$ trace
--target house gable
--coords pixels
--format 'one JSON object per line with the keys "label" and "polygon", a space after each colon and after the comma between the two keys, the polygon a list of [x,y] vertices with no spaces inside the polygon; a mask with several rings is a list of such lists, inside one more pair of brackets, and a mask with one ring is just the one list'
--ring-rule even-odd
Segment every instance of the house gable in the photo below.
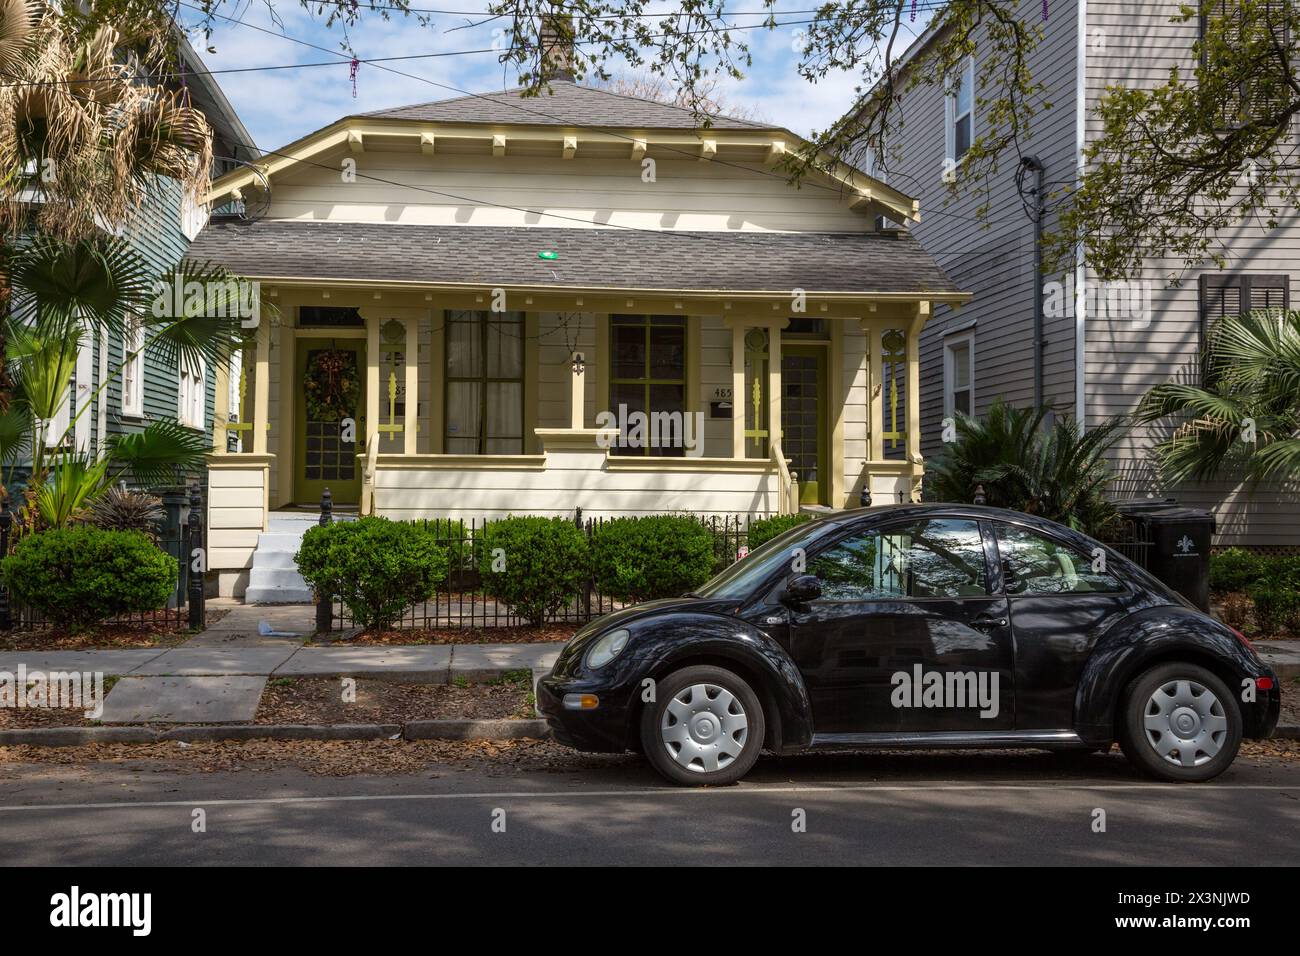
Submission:
{"label": "house gable", "polygon": [[[270,155],[254,169],[238,170],[215,183],[208,198],[216,203],[233,196],[261,206],[264,217],[299,220],[507,226],[532,225],[710,231],[863,232],[875,230],[875,215],[917,219],[915,201],[856,169],[831,162],[793,186],[781,165],[804,142],[788,130],[735,122],[696,130],[690,111],[596,91],[598,105],[609,99],[630,103],[622,126],[572,125],[544,96],[515,102],[483,97],[345,118]],[[513,124],[492,119],[512,106],[521,112]],[[484,109],[478,122],[463,118],[475,104]],[[656,127],[636,125],[640,119],[677,125]],[[597,117],[612,119],[608,108]]]}

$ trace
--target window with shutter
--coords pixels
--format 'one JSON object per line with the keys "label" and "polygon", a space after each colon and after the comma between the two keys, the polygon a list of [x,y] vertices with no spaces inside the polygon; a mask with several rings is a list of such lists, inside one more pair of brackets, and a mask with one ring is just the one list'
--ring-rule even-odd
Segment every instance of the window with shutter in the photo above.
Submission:
{"label": "window with shutter", "polygon": [[[1276,34],[1276,47],[1284,52],[1289,49],[1289,24],[1287,7],[1291,0],[1257,0],[1249,6],[1251,17],[1248,22],[1241,0],[1200,0],[1199,37],[1202,42],[1201,61],[1203,67],[1208,69],[1210,52],[1204,44],[1210,24],[1223,24],[1223,36],[1229,50],[1241,50],[1250,38]],[[1288,105],[1290,94],[1290,71],[1284,57],[1278,61],[1276,75],[1254,84],[1244,82],[1236,95],[1222,103],[1216,118],[1216,130],[1227,130],[1240,126],[1249,119],[1271,116]]]}
{"label": "window with shutter", "polygon": [[[1221,319],[1257,310],[1289,310],[1289,274],[1204,274],[1199,277],[1200,348],[1203,355],[1208,342],[1210,329]],[[1202,378],[1205,385],[1211,384],[1208,370],[1202,367]]]}

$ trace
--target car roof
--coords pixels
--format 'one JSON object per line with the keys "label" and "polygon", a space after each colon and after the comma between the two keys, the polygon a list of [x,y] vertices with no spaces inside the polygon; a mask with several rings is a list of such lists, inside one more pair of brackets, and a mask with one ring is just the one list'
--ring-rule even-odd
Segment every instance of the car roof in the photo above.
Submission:
{"label": "car roof", "polygon": [[894,503],[847,510],[814,519],[821,524],[843,526],[856,523],[892,518],[950,516],[995,519],[1031,525],[1046,530],[1079,534],[1066,526],[1044,518],[1009,509],[955,502],[927,502],[923,503]]}

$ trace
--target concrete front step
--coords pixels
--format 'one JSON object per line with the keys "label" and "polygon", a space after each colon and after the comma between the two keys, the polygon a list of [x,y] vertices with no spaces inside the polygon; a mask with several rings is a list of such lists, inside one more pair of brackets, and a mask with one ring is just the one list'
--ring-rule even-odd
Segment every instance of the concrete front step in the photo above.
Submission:
{"label": "concrete front step", "polygon": [[313,592],[304,584],[300,587],[270,587],[249,585],[246,589],[244,597],[245,603],[250,605],[265,604],[295,604],[308,603],[313,600]]}
{"label": "concrete front step", "polygon": [[305,588],[306,584],[296,568],[291,563],[289,567],[277,566],[266,566],[256,560],[250,572],[249,586],[260,588],[283,588],[300,589]]}

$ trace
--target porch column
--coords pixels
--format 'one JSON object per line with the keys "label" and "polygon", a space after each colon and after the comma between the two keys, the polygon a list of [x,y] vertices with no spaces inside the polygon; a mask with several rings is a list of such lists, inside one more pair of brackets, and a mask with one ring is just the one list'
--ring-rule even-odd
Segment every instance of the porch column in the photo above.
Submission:
{"label": "porch column", "polygon": [[403,429],[405,455],[415,455],[418,449],[419,361],[419,317],[411,316],[405,320],[404,410]]}
{"label": "porch column", "polygon": [[732,341],[732,458],[745,458],[745,394],[745,327],[741,321],[731,322]]}
{"label": "porch column", "polygon": [[584,428],[584,415],[585,393],[584,389],[585,357],[583,353],[575,351],[571,355],[570,428],[574,430],[580,430]]}
{"label": "porch column", "polygon": [[365,318],[367,334],[366,357],[367,366],[366,370],[365,429],[365,448],[368,452],[371,439],[377,437],[380,420],[380,345],[379,320],[375,317],[366,314]]}
{"label": "porch column", "polygon": [[866,334],[869,359],[868,368],[868,461],[879,461],[884,458],[883,439],[883,383],[882,360],[882,329],[875,323],[863,319],[861,324]]}
{"label": "porch column", "polygon": [[913,491],[921,474],[922,460],[920,449],[919,349],[919,343],[923,327],[930,315],[932,305],[927,301],[917,302],[916,313],[907,330],[906,353],[907,375],[906,386],[907,419],[906,450],[913,477]]}
{"label": "porch column", "polygon": [[788,323],[788,318],[768,324],[768,339],[769,447],[782,440],[781,425],[782,420],[781,416],[782,408],[781,400],[782,382],[781,370],[782,358],[781,331]]}
{"label": "porch column", "polygon": [[256,333],[253,429],[253,454],[268,454],[269,403],[270,374],[269,370],[270,330],[268,322],[261,322]]}

